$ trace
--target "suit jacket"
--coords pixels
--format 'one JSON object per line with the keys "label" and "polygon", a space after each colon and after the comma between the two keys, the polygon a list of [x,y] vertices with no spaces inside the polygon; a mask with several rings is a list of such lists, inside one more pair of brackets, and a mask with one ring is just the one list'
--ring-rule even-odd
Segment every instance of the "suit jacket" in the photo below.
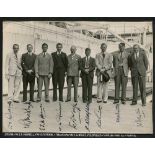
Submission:
{"label": "suit jacket", "polygon": [[21,56],[18,52],[17,57],[16,59],[16,57],[14,53],[15,52],[10,52],[12,53],[7,54],[5,64],[5,74],[12,75],[21,76],[22,74],[21,60]]}
{"label": "suit jacket", "polygon": [[[35,76],[35,68],[34,67],[36,58],[36,54],[32,53],[31,57],[28,53],[26,53],[22,55],[22,63],[23,73],[22,71],[23,75],[23,76],[27,76],[27,75],[31,76]],[[34,71],[30,74],[27,73],[27,70],[31,70]]]}
{"label": "suit jacket", "polygon": [[[95,59],[91,57],[89,59],[89,74],[87,75],[89,75],[93,78],[94,77],[95,63]],[[81,59],[80,63],[81,77],[88,74],[85,73],[85,69],[86,57],[85,57]]]}
{"label": "suit jacket", "polygon": [[[126,51],[125,50],[122,54],[123,66],[123,68],[125,76],[128,76],[129,68],[129,62],[128,64],[129,58],[129,53]],[[120,52],[119,51],[117,52],[113,55],[113,60],[114,72],[114,76],[117,76],[118,75],[118,71],[120,58]]]}
{"label": "suit jacket", "polygon": [[148,68],[148,59],[144,51],[140,50],[139,52],[139,56],[136,61],[135,56],[134,52],[133,51],[129,58],[129,66],[131,70],[131,76],[133,77],[137,75],[138,72],[141,76],[146,76],[146,71]]}
{"label": "suit jacket", "polygon": [[79,76],[80,62],[81,56],[80,56],[77,54],[74,55],[72,59],[72,55],[70,55],[72,54],[68,55],[68,62],[67,75],[70,76]]}
{"label": "suit jacket", "polygon": [[53,73],[53,69],[54,63],[53,65],[53,60],[50,54],[46,53],[46,54],[44,58],[43,53],[41,53],[36,57],[35,64],[35,72],[39,74],[40,75],[49,75],[49,73]]}
{"label": "suit jacket", "polygon": [[96,53],[96,57],[95,60],[97,69],[96,70],[96,75],[99,76],[100,76],[101,73],[100,72],[101,69],[106,68],[104,69],[109,70],[107,72],[111,78],[112,72],[111,74],[112,60],[112,55],[109,53],[105,52],[105,56],[103,59],[102,52],[101,52],[97,54]]}
{"label": "suit jacket", "polygon": [[[63,67],[64,71],[67,72],[68,64],[68,59],[66,53],[62,52],[61,52],[60,56],[62,60],[64,66]],[[57,69],[59,69],[58,63],[57,52],[53,52],[52,55],[53,60],[54,64],[53,74]]]}

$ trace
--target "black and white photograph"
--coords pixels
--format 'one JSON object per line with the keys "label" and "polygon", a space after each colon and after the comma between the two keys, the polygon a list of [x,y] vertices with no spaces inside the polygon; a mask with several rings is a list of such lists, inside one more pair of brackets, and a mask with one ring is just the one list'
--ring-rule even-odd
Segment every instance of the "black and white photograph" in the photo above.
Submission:
{"label": "black and white photograph", "polygon": [[153,19],[147,20],[141,18],[132,20],[126,18],[121,20],[115,20],[118,18],[105,19],[99,18],[99,20],[92,18],[87,19],[73,18],[58,19],[50,18],[41,18],[38,20],[35,18],[23,20],[19,18],[10,18],[2,21],[2,81],[2,133],[6,136],[23,136],[72,137],[136,137],[139,135],[154,135],[153,83],[153,27],[154,23]]}

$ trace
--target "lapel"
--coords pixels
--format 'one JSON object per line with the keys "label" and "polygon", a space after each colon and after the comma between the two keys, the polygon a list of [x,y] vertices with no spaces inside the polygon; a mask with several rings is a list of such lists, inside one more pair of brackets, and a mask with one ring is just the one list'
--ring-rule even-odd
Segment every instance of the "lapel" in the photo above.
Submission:
{"label": "lapel", "polygon": [[57,50],[54,54],[54,56],[56,60],[57,61],[58,61],[57,57],[58,59]]}
{"label": "lapel", "polygon": [[139,51],[139,55],[137,59],[137,62],[139,62],[140,58],[142,55],[141,51]]}
{"label": "lapel", "polygon": [[[119,51],[117,55],[119,56],[117,56],[118,60],[120,60],[121,54]],[[122,54],[122,59],[124,59],[126,55],[125,54],[125,50]]]}
{"label": "lapel", "polygon": [[134,60],[137,64],[137,60],[135,59],[135,55],[133,51],[132,56],[133,62]]}
{"label": "lapel", "polygon": [[[102,53],[100,53],[100,57],[99,57],[102,63],[104,61]],[[106,58],[106,53],[105,56]]]}

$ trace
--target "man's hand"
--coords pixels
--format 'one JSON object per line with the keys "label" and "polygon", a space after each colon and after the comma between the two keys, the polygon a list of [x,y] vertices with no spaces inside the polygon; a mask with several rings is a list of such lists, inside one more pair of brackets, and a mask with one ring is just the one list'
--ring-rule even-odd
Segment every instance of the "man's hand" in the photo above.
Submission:
{"label": "man's hand", "polygon": [[50,74],[49,72],[48,78],[50,79],[52,76],[51,72]]}
{"label": "man's hand", "polygon": [[88,74],[89,74],[89,69],[85,69],[85,73]]}
{"label": "man's hand", "polygon": [[27,73],[30,74],[34,71],[31,70],[27,70]]}
{"label": "man's hand", "polygon": [[6,74],[5,75],[6,80],[9,80],[9,76],[10,75]]}
{"label": "man's hand", "polygon": [[67,76],[67,72],[65,72],[65,76]]}
{"label": "man's hand", "polygon": [[37,72],[36,74],[36,78],[39,78],[39,76]]}
{"label": "man's hand", "polygon": [[106,68],[104,68],[100,70],[102,72],[100,73],[104,73],[105,69]]}

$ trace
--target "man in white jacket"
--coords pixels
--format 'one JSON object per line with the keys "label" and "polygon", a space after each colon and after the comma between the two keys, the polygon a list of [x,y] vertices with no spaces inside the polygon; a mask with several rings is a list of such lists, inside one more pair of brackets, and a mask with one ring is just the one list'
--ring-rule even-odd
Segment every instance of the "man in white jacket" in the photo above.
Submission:
{"label": "man in white jacket", "polygon": [[13,47],[13,51],[9,53],[8,54],[6,58],[5,65],[5,77],[8,81],[8,103],[11,103],[13,101],[17,103],[19,103],[19,99],[20,87],[22,76],[21,58],[21,56],[18,51],[19,51],[19,46],[18,44],[14,44]]}
{"label": "man in white jacket", "polygon": [[105,43],[102,43],[101,46],[101,52],[97,54],[95,59],[97,68],[96,70],[97,82],[97,101],[98,103],[103,101],[103,103],[107,103],[108,97],[108,89],[109,81],[105,82],[106,81],[102,80],[102,72],[103,74],[106,70],[110,77],[111,75],[112,60],[112,56],[111,54],[106,52],[107,46]]}

